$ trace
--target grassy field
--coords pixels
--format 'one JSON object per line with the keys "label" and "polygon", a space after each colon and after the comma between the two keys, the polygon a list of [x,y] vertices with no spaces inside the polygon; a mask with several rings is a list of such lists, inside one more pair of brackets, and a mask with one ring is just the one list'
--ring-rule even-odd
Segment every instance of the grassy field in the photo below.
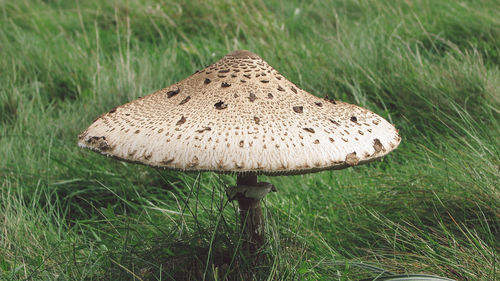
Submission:
{"label": "grassy field", "polygon": [[[334,1],[247,1],[225,0],[188,1],[0,0],[0,280],[9,280],[357,280],[382,276],[382,270],[394,274],[414,273],[438,275],[458,280],[500,280],[500,20],[498,0]],[[235,177],[211,173],[185,174],[116,161],[76,147],[77,135],[98,116],[114,107],[172,84],[237,49],[247,49],[257,53],[297,85],[314,94],[358,104],[386,117],[399,129],[403,139],[399,148],[381,161],[344,170],[289,177],[260,177],[275,184],[280,192],[267,196],[264,206],[268,221],[266,259],[260,266],[252,266],[239,251],[237,206],[225,200],[224,187],[235,183]]]}

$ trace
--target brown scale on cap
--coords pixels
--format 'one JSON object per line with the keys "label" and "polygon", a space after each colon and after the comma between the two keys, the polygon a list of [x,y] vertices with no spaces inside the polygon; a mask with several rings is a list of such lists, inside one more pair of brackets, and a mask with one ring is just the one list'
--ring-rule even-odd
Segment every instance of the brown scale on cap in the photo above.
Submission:
{"label": "brown scale on cap", "polygon": [[303,106],[294,106],[293,109],[294,112],[299,113],[303,113]]}
{"label": "brown scale on cap", "polygon": [[79,138],[79,145],[125,160],[144,163],[153,166],[183,170],[207,170],[221,172],[250,172],[258,174],[297,174],[329,169],[339,169],[371,161],[387,154],[398,145],[401,139],[393,126],[377,114],[357,106],[334,100],[319,98],[302,90],[281,75],[258,56],[248,51],[237,51],[227,55],[217,62],[177,83],[142,98],[113,109],[97,119]]}
{"label": "brown scale on cap", "polygon": [[179,105],[182,105],[186,103],[190,100],[190,98],[192,97],[188,96],[180,102]]}
{"label": "brown scale on cap", "polygon": [[353,166],[358,164],[360,160],[358,157],[356,152],[352,152],[352,153],[347,154],[345,159],[345,163],[350,166]]}
{"label": "brown scale on cap", "polygon": [[176,95],[180,92],[180,89],[179,88],[175,90],[171,90],[167,92],[167,97],[170,98],[171,98]]}
{"label": "brown scale on cap", "polygon": [[377,138],[373,140],[373,147],[375,151],[375,153],[378,153],[384,150],[385,150],[383,145],[382,144],[379,139],[378,140]]}
{"label": "brown scale on cap", "polygon": [[250,102],[252,102],[256,100],[257,98],[255,94],[254,93],[250,93],[248,98]]}
{"label": "brown scale on cap", "polygon": [[177,121],[176,125],[178,126],[184,124],[186,121],[186,119],[183,115],[180,120]]}

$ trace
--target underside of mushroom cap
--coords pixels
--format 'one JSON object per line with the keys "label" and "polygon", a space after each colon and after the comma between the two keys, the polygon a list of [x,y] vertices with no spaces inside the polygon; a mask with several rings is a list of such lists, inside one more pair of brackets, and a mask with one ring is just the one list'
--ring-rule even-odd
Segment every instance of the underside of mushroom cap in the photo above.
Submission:
{"label": "underside of mushroom cap", "polygon": [[401,139],[395,127],[378,115],[366,109],[343,102],[319,98],[304,91],[285,78],[254,53],[247,51],[234,51],[213,64],[181,81],[147,96],[115,108],[96,119],[92,125],[79,136],[78,145],[119,159],[164,168],[188,171],[213,171],[221,173],[249,173],[273,175],[307,173],[329,169],[340,169],[372,161],[385,155],[397,147]]}

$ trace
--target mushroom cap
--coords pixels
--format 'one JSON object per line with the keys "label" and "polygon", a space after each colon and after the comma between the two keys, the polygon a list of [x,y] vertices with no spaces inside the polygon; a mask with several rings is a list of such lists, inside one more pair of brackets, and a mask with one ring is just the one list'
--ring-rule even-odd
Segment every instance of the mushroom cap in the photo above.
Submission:
{"label": "mushroom cap", "polygon": [[301,89],[286,79],[257,55],[248,51],[234,51],[213,64],[181,81],[149,95],[115,108],[99,117],[79,137],[78,145],[119,159],[164,168],[189,171],[213,171],[223,173],[250,173],[271,175],[308,173],[329,169],[340,169],[372,161],[385,155],[397,147],[401,139],[395,127],[377,114],[355,105],[333,100],[319,98]]}

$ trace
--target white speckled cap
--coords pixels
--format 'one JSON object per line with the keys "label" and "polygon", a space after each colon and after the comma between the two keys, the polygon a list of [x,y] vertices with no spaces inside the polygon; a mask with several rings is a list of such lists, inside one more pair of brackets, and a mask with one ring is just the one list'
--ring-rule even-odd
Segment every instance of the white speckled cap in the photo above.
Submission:
{"label": "white speckled cap", "polygon": [[224,173],[251,173],[273,175],[306,173],[329,169],[340,169],[368,162],[384,156],[398,146],[401,139],[393,125],[369,110],[343,102],[318,98],[301,89],[286,79],[258,56],[248,51],[235,51],[213,64],[181,81],[147,96],[115,108],[99,117],[79,137],[78,146],[92,149],[106,155],[133,162],[137,162],[156,167],[193,171],[214,171]]}

